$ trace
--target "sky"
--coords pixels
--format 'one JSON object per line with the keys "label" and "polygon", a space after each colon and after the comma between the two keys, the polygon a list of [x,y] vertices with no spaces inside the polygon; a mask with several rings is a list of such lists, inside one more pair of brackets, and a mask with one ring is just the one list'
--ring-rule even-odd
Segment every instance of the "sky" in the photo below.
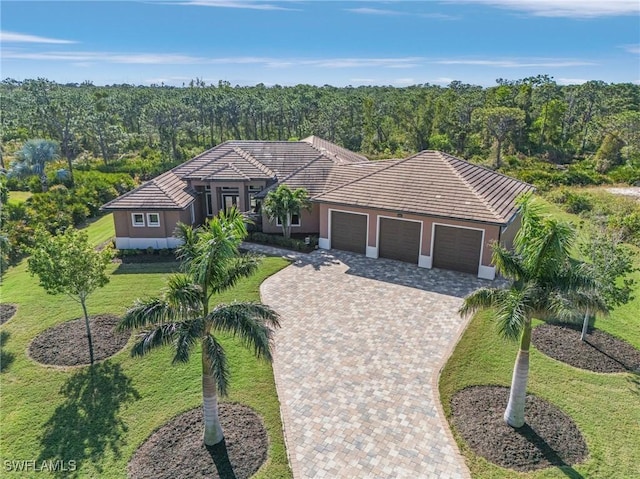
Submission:
{"label": "sky", "polygon": [[437,84],[446,85],[453,80],[490,87],[499,78],[514,80],[541,74],[551,75],[559,84],[578,84],[590,80],[640,83],[640,0],[443,0],[421,1],[265,1],[231,0],[61,1],[2,0],[0,4],[0,77],[17,79],[44,78],[63,83],[126,84],[145,85],[153,84],[184,85],[197,78],[210,85],[222,80],[235,85],[288,85],[303,84],[340,86]]}

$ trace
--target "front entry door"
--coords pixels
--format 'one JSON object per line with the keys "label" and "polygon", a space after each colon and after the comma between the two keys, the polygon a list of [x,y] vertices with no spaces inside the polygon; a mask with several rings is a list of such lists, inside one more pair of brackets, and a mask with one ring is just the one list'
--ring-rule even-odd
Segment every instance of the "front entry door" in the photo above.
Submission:
{"label": "front entry door", "polygon": [[223,205],[226,213],[227,212],[231,209],[231,208],[235,206],[237,208],[239,205],[239,196],[235,194],[224,194],[222,195]]}

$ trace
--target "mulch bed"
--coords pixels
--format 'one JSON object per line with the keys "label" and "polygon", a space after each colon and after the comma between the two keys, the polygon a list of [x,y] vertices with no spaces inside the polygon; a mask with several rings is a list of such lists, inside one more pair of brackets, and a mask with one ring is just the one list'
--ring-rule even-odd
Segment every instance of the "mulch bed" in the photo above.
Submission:
{"label": "mulch bed", "polygon": [[10,303],[0,303],[0,325],[4,324],[12,318],[15,314],[17,310],[17,305]]}
{"label": "mulch bed", "polygon": [[[33,359],[42,364],[64,366],[73,366],[90,364],[88,344],[84,317],[62,323],[43,332],[32,341],[29,347],[29,354]],[[109,357],[115,354],[125,347],[131,334],[129,331],[117,332],[115,328],[120,319],[116,316],[108,314],[89,316],[94,352],[94,360],[98,361]]]}
{"label": "mulch bed", "polygon": [[456,393],[451,400],[453,425],[474,452],[491,462],[503,467],[523,472],[536,470],[554,466],[570,466],[585,460],[588,454],[587,446],[579,430],[571,418],[549,402],[529,394],[526,400],[525,425],[517,430],[509,426],[502,419],[508,400],[509,388],[495,386],[474,386],[462,390]]}
{"label": "mulch bed", "polygon": [[202,408],[193,409],[174,418],[151,435],[134,454],[128,466],[129,478],[142,479],[189,479],[193,478],[246,479],[255,474],[267,458],[268,444],[267,434],[259,416],[249,407],[234,403],[221,403],[219,407],[220,421],[226,438],[219,444],[212,447],[205,447],[203,440],[203,426]]}
{"label": "mulch bed", "polygon": [[580,340],[581,326],[570,324],[553,324],[547,323],[533,329],[532,342],[539,351],[553,358],[578,368],[601,373],[616,373],[630,371],[640,373],[640,351],[627,342],[598,329],[591,329],[588,334],[586,342]]}

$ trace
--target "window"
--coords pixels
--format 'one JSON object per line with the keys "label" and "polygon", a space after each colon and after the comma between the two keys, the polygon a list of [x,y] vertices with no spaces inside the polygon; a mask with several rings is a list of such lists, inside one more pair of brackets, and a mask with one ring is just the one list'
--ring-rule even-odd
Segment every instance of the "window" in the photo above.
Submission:
{"label": "window", "polygon": [[144,214],[142,213],[132,213],[132,222],[133,226],[138,227],[144,227],[145,225]]}
{"label": "window", "polygon": [[212,194],[211,188],[212,187],[208,185],[206,186],[205,187],[205,193],[206,215],[208,216],[213,216]]}
{"label": "window", "polygon": [[147,225],[150,227],[159,227],[160,225],[160,220],[159,213],[147,213]]}
{"label": "window", "polygon": [[263,187],[254,185],[249,185],[248,188],[249,203],[250,207],[250,211],[254,213],[259,213],[261,209],[261,200],[256,198],[255,199],[255,195],[261,191]]}
{"label": "window", "polygon": [[[294,227],[298,227],[301,225],[300,220],[300,216],[297,214],[293,214],[291,220],[291,226]],[[278,217],[276,220],[276,226],[281,227],[282,225]]]}

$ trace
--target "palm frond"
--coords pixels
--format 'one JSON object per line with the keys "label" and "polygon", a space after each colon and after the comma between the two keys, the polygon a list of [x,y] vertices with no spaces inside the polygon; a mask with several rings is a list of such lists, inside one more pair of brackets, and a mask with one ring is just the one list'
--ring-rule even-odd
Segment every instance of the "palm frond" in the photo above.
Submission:
{"label": "palm frond", "polygon": [[223,346],[211,335],[207,335],[203,340],[203,344],[202,345],[204,358],[210,365],[216,384],[218,392],[221,396],[226,396],[228,392],[229,378],[229,370],[226,356]]}
{"label": "palm frond", "polygon": [[203,302],[202,289],[199,285],[193,283],[192,279],[186,275],[180,274],[174,274],[169,277],[167,281],[167,287],[164,293],[164,299],[177,310],[182,312],[183,316],[187,316],[190,312],[196,312],[201,311]]}
{"label": "palm frond", "polygon": [[244,254],[229,261],[227,265],[226,270],[219,278],[212,278],[215,282],[209,285],[211,293],[219,293],[233,287],[239,279],[249,276],[255,272],[259,266],[260,258],[252,254]]}
{"label": "palm frond", "polygon": [[167,324],[162,324],[150,330],[144,331],[138,336],[138,340],[134,345],[131,352],[131,356],[143,356],[153,349],[171,343],[174,339],[178,330],[179,330],[181,323],[165,323]]}
{"label": "palm frond", "polygon": [[166,323],[171,321],[179,315],[179,312],[163,298],[152,298],[145,300],[137,299],[132,307],[129,308],[118,324],[117,329],[121,331]]}
{"label": "palm frond", "polygon": [[509,339],[518,339],[526,322],[531,316],[532,310],[527,300],[531,293],[527,288],[523,289],[511,288],[502,295],[497,305],[495,317],[496,318],[498,331],[500,335]]}
{"label": "palm frond", "polygon": [[182,262],[181,266],[188,269],[190,262],[195,255],[194,249],[197,241],[199,229],[183,223],[177,223],[174,235],[183,243],[176,248],[176,257]]}
{"label": "palm frond", "polygon": [[259,303],[244,302],[225,305],[220,305],[213,310],[205,320],[210,320],[214,329],[229,332],[240,338],[245,345],[251,348],[256,356],[271,361],[271,348],[272,328],[279,327],[279,316],[274,310],[267,306]]}
{"label": "palm frond", "polygon": [[189,360],[191,351],[199,339],[203,336],[204,330],[204,322],[202,318],[198,318],[192,320],[181,322],[174,335],[174,342],[175,354],[173,359],[173,363],[185,363]]}
{"label": "palm frond", "polygon": [[527,272],[523,264],[520,255],[513,251],[508,250],[497,242],[492,245],[493,251],[492,262],[493,262],[498,273],[509,279],[518,280],[525,278],[527,276]]}
{"label": "palm frond", "polygon": [[461,316],[465,317],[475,313],[478,311],[494,307],[499,303],[499,297],[503,294],[500,289],[483,287],[476,290],[464,298],[463,304],[458,311]]}

